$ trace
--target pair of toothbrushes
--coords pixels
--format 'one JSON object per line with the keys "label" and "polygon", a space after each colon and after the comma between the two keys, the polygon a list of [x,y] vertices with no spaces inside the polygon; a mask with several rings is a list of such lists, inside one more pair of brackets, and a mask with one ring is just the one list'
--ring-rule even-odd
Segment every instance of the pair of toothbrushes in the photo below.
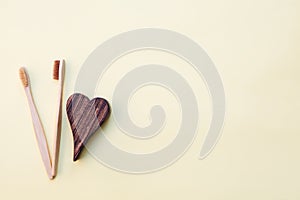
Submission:
{"label": "pair of toothbrushes", "polygon": [[54,151],[51,159],[47,141],[44,131],[43,126],[38,114],[32,95],[30,85],[29,77],[25,69],[26,68],[20,68],[19,72],[20,78],[24,87],[30,109],[36,138],[41,156],[49,179],[53,179],[56,176],[58,163],[59,151],[61,134],[62,100],[63,91],[64,77],[64,60],[55,60],[54,62],[53,75],[53,79],[58,81],[58,93],[56,118],[54,142]]}

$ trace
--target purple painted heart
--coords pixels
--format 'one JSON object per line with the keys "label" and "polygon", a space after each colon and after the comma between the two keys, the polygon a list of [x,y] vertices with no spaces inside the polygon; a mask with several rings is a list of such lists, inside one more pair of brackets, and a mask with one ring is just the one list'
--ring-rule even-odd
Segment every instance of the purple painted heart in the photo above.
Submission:
{"label": "purple painted heart", "polygon": [[75,93],[68,98],[67,103],[66,109],[68,118],[72,131],[73,135],[74,147],[74,152],[73,161],[76,161],[79,157],[80,154],[88,140],[100,127],[103,123],[108,117],[110,112],[110,108],[108,103],[106,99],[100,98],[95,98],[91,100],[83,94]]}

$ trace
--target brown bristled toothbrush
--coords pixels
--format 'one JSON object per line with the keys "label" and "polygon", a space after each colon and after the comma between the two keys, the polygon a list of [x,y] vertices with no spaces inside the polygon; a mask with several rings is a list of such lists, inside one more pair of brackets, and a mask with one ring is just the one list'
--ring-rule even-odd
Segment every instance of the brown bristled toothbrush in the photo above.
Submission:
{"label": "brown bristled toothbrush", "polygon": [[56,60],[54,61],[53,74],[53,78],[54,80],[58,80],[58,92],[57,105],[56,120],[55,124],[54,145],[53,151],[54,149],[52,160],[53,160],[52,169],[52,173],[53,177],[55,177],[57,173],[58,162],[59,156],[60,143],[61,135],[61,128],[62,108],[62,98],[63,94],[64,78],[65,68],[64,64],[64,60]]}
{"label": "brown bristled toothbrush", "polygon": [[31,91],[29,77],[25,70],[25,68],[20,68],[19,73],[20,78],[24,87],[31,113],[35,134],[37,141],[40,153],[49,179],[53,179],[52,170],[51,160],[49,152],[49,150],[43,127],[40,119],[35,105],[34,102]]}

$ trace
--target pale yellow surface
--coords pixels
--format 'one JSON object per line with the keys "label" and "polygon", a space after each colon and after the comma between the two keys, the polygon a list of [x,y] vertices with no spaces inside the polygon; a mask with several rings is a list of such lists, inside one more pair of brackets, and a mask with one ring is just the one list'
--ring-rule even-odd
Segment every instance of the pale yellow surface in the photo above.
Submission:
{"label": "pale yellow surface", "polygon": [[[236,199],[281,199],[295,200],[300,199],[300,114],[300,0],[254,0],[250,1],[232,0],[225,1],[215,0],[210,1],[188,0],[181,1],[167,0],[158,0],[144,1],[139,0],[85,1],[32,1],[0,0],[0,7],[1,102],[0,149],[1,154],[0,173],[0,199],[128,199],[132,200],[145,199],[187,199],[192,200],[207,199],[211,200]],[[211,114],[209,108],[210,102],[202,80],[197,77],[190,66],[182,68],[180,59],[160,52],[138,52],[123,58],[114,64],[100,82],[96,93],[110,100],[115,85],[121,76],[136,65],[149,63],[168,64],[187,78],[199,100],[201,119],[198,136],[191,147],[182,158],[168,168],[155,173],[140,175],[124,174],[103,166],[84,151],[80,162],[72,163],[72,137],[64,111],[63,116],[63,128],[60,165],[58,177],[52,181],[47,180],[35,140],[26,98],[18,77],[18,67],[25,65],[30,73],[34,97],[46,130],[49,141],[52,145],[55,101],[55,84],[51,79],[53,59],[62,57],[66,59],[67,65],[66,86],[64,102],[73,91],[75,81],[81,65],[90,53],[100,44],[113,36],[126,31],[144,27],[153,27],[174,30],[191,38],[204,48],[217,66],[224,83],[227,100],[227,116],[222,136],[213,152],[204,160],[197,160],[209,123]],[[166,106],[167,117],[167,126],[161,135],[148,141],[135,141],[119,133],[111,117],[107,127],[107,136],[118,146],[132,152],[148,152],[156,150],[171,141],[180,121],[179,108],[174,97],[164,90],[156,87],[147,87],[136,93],[130,105],[132,119],[139,125],[148,125],[148,112],[152,103],[160,103]],[[160,101],[153,97],[143,102],[144,96],[162,94]],[[140,108],[134,108],[136,101]]]}

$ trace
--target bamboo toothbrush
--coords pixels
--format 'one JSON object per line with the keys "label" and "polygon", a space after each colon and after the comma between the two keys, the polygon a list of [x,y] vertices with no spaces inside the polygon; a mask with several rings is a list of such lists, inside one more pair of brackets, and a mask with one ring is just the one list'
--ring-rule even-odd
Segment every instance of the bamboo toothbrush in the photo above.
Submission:
{"label": "bamboo toothbrush", "polygon": [[55,130],[54,146],[53,150],[54,150],[53,154],[52,175],[54,177],[55,177],[57,173],[58,162],[59,156],[60,142],[61,136],[61,132],[62,104],[63,87],[64,83],[64,70],[65,72],[64,60],[56,60],[54,61],[53,74],[53,78],[54,80],[58,80],[58,91],[57,108],[56,119]]}
{"label": "bamboo toothbrush", "polygon": [[29,77],[25,70],[25,68],[20,68],[19,73],[20,78],[24,87],[26,95],[27,95],[28,103],[30,108],[32,119],[33,124],[36,138],[38,143],[39,150],[42,157],[43,162],[46,169],[47,174],[49,178],[49,179],[53,179],[51,163],[51,161],[48,146],[43,127],[41,122],[35,105],[34,102],[31,91]]}

